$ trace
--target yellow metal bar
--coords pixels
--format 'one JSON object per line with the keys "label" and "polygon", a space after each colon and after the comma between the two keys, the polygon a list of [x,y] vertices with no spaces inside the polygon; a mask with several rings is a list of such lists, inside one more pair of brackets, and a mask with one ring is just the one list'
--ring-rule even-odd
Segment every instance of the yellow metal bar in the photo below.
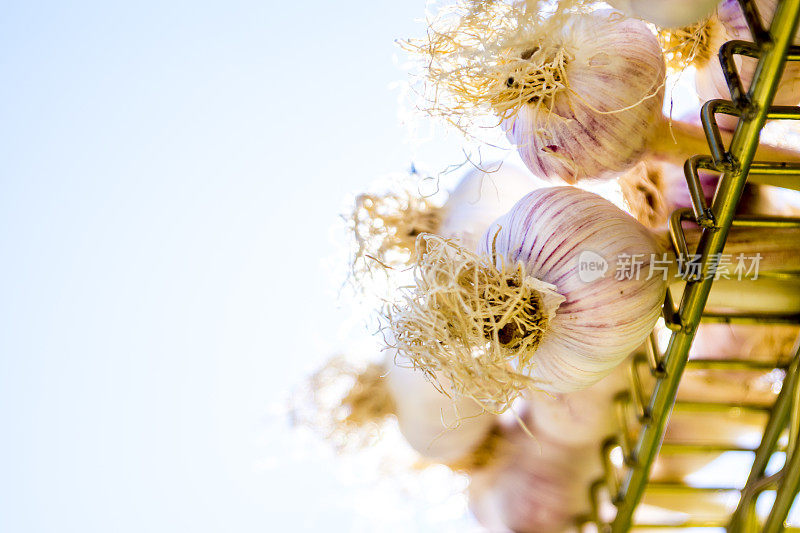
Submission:
{"label": "yellow metal bar", "polygon": [[[800,0],[782,0],[778,5],[768,36],[758,33],[756,37],[760,47],[760,56],[750,90],[745,99],[738,99],[737,105],[747,100],[729,147],[721,161],[713,143],[710,147],[716,162],[723,163],[724,170],[711,206],[712,226],[704,227],[697,247],[703,279],[687,283],[678,311],[678,316],[666,316],[672,324],[681,327],[672,333],[664,360],[665,378],[657,380],[648,410],[652,421],[643,428],[631,459],[633,465],[624,478],[621,490],[623,496],[611,528],[614,533],[626,532],[631,528],[633,513],[642,497],[653,461],[659,450],[676,396],[679,381],[685,367],[690,347],[714,279],[705,279],[709,264],[709,257],[721,253],[758,144],[761,130],[766,120],[769,106],[773,100],[800,14]],[[704,125],[712,124],[714,128],[705,128],[709,137],[719,137],[719,132],[713,120],[709,121],[709,109],[704,106],[703,113]],[[752,9],[746,12],[749,19],[755,15]]]}

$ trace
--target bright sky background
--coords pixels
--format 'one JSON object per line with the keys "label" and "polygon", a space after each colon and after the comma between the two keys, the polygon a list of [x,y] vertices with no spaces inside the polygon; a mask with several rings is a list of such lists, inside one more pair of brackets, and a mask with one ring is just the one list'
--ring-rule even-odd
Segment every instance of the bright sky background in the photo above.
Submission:
{"label": "bright sky background", "polygon": [[[389,86],[405,76],[395,63],[395,39],[419,32],[414,19],[423,15],[424,2],[210,2],[194,0],[124,4],[104,2],[4,2],[0,24],[0,412],[0,532],[238,532],[374,530],[376,519],[363,498],[365,479],[342,479],[344,469],[326,448],[287,434],[279,413],[289,390],[330,353],[347,345],[334,281],[326,262],[335,252],[331,235],[349,195],[420,158],[433,167],[454,162],[446,142],[423,149],[424,157],[403,141],[408,131],[398,122],[398,92]],[[451,519],[436,508],[420,518],[409,511],[397,530],[424,529]]]}
{"label": "bright sky background", "polygon": [[[406,170],[413,161],[435,170],[460,161],[458,135],[421,145],[407,144],[408,129],[399,119],[397,81],[404,79],[394,39],[419,34],[424,2],[316,2],[272,4],[253,1],[204,2],[195,0],[112,5],[107,2],[5,2],[0,19],[0,422],[0,531],[20,533],[359,531],[466,531],[462,498],[410,483],[412,496],[397,494],[371,470],[358,471],[308,435],[287,432],[281,412],[289,391],[330,354],[347,346],[353,331],[336,291],[335,226],[350,194],[364,190],[374,179]],[[432,471],[421,486],[442,486],[443,472]],[[380,520],[380,512],[392,512],[391,521]]]}

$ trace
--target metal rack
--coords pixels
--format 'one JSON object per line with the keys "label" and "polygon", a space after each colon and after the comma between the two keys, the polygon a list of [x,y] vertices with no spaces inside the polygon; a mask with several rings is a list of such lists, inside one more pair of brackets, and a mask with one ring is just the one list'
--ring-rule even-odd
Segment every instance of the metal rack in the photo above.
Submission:
{"label": "metal rack", "polygon": [[[661,446],[671,413],[678,409],[709,410],[731,408],[723,404],[675,401],[683,370],[694,367],[710,370],[769,370],[762,362],[736,360],[688,361],[688,352],[700,322],[800,323],[798,315],[705,313],[705,308],[714,277],[711,258],[719,257],[731,227],[800,227],[800,219],[769,217],[733,217],[747,180],[796,188],[800,164],[753,161],[766,119],[800,119],[800,108],[771,105],[785,61],[800,61],[800,46],[791,46],[800,15],[800,0],[780,0],[770,28],[763,28],[760,15],[751,0],[739,0],[755,42],[730,41],[721,48],[719,57],[731,94],[731,101],[713,100],[703,105],[701,118],[711,153],[690,158],[684,168],[694,207],[674,212],[669,223],[672,244],[677,254],[697,258],[700,274],[688,280],[677,308],[668,290],[662,316],[671,335],[666,349],[662,355],[652,335],[645,352],[631,359],[631,388],[614,399],[620,422],[619,434],[602,445],[605,476],[591,485],[592,514],[579,521],[584,530],[619,533],[635,529],[723,528],[738,533],[783,531],[785,519],[800,487],[800,449],[797,444],[800,419],[799,350],[786,368],[780,393],[773,406],[737,406],[741,409],[761,410],[767,419],[760,445],[754,448],[684,443]],[[651,482],[649,473],[659,451],[665,454],[690,453],[718,453],[731,450],[753,453],[754,459],[745,487],[696,488],[682,483]],[[735,513],[720,520],[688,519],[678,525],[660,523],[636,524],[633,515],[646,490],[695,495],[728,491],[739,496]],[[745,91],[734,61],[735,54],[757,58],[758,64],[750,89]],[[719,185],[711,206],[707,205],[697,174],[701,168],[721,173]],[[739,118],[731,143],[726,150],[715,117],[718,112]],[[755,513],[755,500],[765,491],[776,491],[775,501],[764,523],[759,523]],[[695,254],[689,255],[682,223],[691,221],[703,229]],[[779,449],[787,454],[783,468],[771,475],[766,475],[768,461]],[[652,392],[645,389],[640,378],[642,368],[656,380]],[[788,440],[782,438],[788,427]]]}

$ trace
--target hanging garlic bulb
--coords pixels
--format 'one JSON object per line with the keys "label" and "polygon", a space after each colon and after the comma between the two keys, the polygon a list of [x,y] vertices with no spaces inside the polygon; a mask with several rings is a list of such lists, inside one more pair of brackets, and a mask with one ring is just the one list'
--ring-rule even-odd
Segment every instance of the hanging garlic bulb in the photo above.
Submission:
{"label": "hanging garlic bulb", "polygon": [[[395,412],[400,430],[410,445],[424,457],[443,463],[468,464],[470,451],[475,450],[486,438],[497,419],[468,397],[449,398],[433,385],[434,381],[443,390],[449,390],[447,378],[438,374],[428,380],[421,370],[413,368],[411,362],[398,357],[394,350],[387,350],[384,365],[387,370],[386,382],[396,405]],[[475,249],[480,238],[493,221],[533,189],[534,183],[530,175],[504,163],[490,172],[475,168],[464,176],[449,196],[441,211],[438,233],[446,238],[456,239],[466,248]]]}
{"label": "hanging garlic bulb", "polygon": [[441,222],[436,233],[446,237],[458,239],[464,247],[474,250],[483,234],[495,219],[509,210],[520,199],[534,189],[535,183],[531,175],[507,163],[490,163],[480,169],[476,168],[469,171],[450,194],[441,211]]}
{"label": "hanging garlic bulb", "polygon": [[[528,414],[523,414],[523,421],[531,433],[527,433],[517,425],[500,425],[499,443],[492,458],[485,467],[468,470],[470,481],[468,492],[470,509],[479,522],[490,531],[507,531],[540,533],[574,531],[580,518],[586,516],[590,510],[589,491],[591,484],[604,476],[600,444],[614,433],[611,424],[596,434],[594,440],[569,442],[555,432],[542,432],[536,422],[536,404],[530,403]],[[695,505],[686,499],[672,500],[660,498],[656,495],[647,494],[644,503],[676,511],[694,511],[708,502]],[[583,431],[579,427],[587,418],[580,417],[571,424],[562,424],[564,431]],[[679,467],[659,459],[654,468]],[[598,397],[593,400],[601,400],[604,407],[610,407],[607,397]],[[587,403],[580,403],[581,407],[591,408]],[[685,466],[697,467],[697,463]]]}
{"label": "hanging garlic bulb", "polygon": [[[381,436],[384,425],[389,419],[396,419],[399,430],[409,445],[424,459],[463,469],[481,463],[487,451],[486,442],[491,442],[491,431],[497,423],[497,417],[487,412],[470,398],[452,398],[442,394],[435,382],[446,383],[446,378],[439,376],[429,379],[423,373],[412,368],[409,362],[398,359],[394,350],[386,349],[382,363],[372,363],[360,369],[342,357],[333,358],[310,378],[310,390],[314,411],[307,424],[317,429],[321,429],[325,437],[339,449],[360,448],[371,445]],[[299,419],[310,418],[302,415]]]}
{"label": "hanging garlic bulb", "polygon": [[643,21],[627,18],[611,10],[575,11],[575,2],[558,2],[553,16],[543,17],[536,1],[533,9],[525,10],[502,2],[478,3],[463,1],[444,13],[442,20],[429,23],[427,39],[404,42],[406,48],[421,56],[423,86],[418,92],[424,96],[418,107],[477,138],[498,122],[518,151],[526,166],[541,179],[572,183],[585,179],[609,179],[636,164],[646,153],[682,162],[694,154],[708,152],[703,130],[668,122],[662,113],[666,69],[660,43]]}
{"label": "hanging garlic bulb", "polygon": [[560,533],[575,525],[575,518],[589,511],[588,489],[590,482],[603,475],[597,443],[580,447],[570,447],[550,440],[547,436],[533,432],[533,438],[518,426],[508,426],[503,428],[504,443],[500,447],[501,452],[486,468],[470,471],[469,498],[469,507],[479,522],[490,531],[508,531],[538,533]]}
{"label": "hanging garlic bulb", "polygon": [[[722,0],[717,9],[718,18],[722,22],[733,39],[752,40],[750,31],[738,0]],[[776,10],[778,4],[778,0],[751,0],[754,4],[761,18],[762,25],[768,29]],[[794,45],[800,45],[800,30],[798,30],[795,36]]]}
{"label": "hanging garlic bulb", "polygon": [[[461,462],[486,439],[496,422],[496,417],[486,411],[470,398],[451,398],[442,393],[422,372],[411,367],[409,362],[395,361],[396,354],[391,350],[387,350],[384,362],[386,387],[395,405],[394,414],[397,419],[399,429],[412,448],[426,458],[440,463]],[[447,386],[446,377],[434,376],[440,386]]]}
{"label": "hanging garlic bulb", "polygon": [[723,26],[713,15],[689,26],[676,28],[659,28],[657,34],[667,61],[668,72],[681,74],[689,65],[700,66],[711,60],[716,56],[718,46],[716,36],[724,31]]}
{"label": "hanging garlic bulb", "polygon": [[[527,100],[503,124],[509,139],[516,145],[522,159],[533,173],[545,179],[560,178],[570,183],[587,178],[597,178],[607,173],[624,171],[642,157],[661,117],[665,71],[663,55],[658,42],[646,25],[640,21],[621,17],[618,13],[605,10],[573,17],[547,35],[530,41],[529,46],[536,50],[529,58],[525,57],[516,76],[510,75],[507,81],[511,88],[527,95]],[[536,86],[540,79],[552,81]]]}
{"label": "hanging garlic bulb", "polygon": [[[557,394],[532,391],[527,396],[530,413],[529,426],[533,432],[557,444],[569,447],[598,446],[608,438],[620,436],[623,430],[615,402],[617,396],[630,391],[631,358],[629,358],[609,375],[590,387],[579,391]],[[713,374],[688,370],[682,377],[678,391],[678,401],[724,402],[731,404],[759,401],[763,405],[771,405],[775,398],[774,390],[758,381],[761,376],[743,375],[739,373],[719,373],[719,379]],[[657,457],[652,470],[652,479],[660,481],[679,481],[706,465],[720,454],[662,454]],[[664,443],[679,443],[696,442],[697,435],[707,434],[710,426],[680,412],[676,412],[671,416]],[[719,417],[713,421],[713,441],[737,445],[738,439],[752,431],[752,421]],[[648,373],[639,371],[639,375],[645,394],[651,394],[654,382]],[[636,439],[637,420],[631,419],[626,423],[631,432],[628,438]]]}
{"label": "hanging garlic bulb", "polygon": [[[722,27],[712,36],[711,49],[718,50],[727,40],[752,40],[752,36],[737,0],[726,0],[721,3],[718,9],[718,18]],[[697,65],[695,81],[698,96],[703,101],[714,99],[723,99],[730,100],[731,96],[719,60],[712,56],[709,60]],[[794,62],[786,62],[785,67],[773,100],[773,105],[796,105],[800,100],[800,65]],[[734,61],[744,89],[748,90],[752,82],[757,64],[757,59],[740,55],[734,55]],[[763,21],[770,22],[777,4],[776,0],[760,0],[757,4]],[[735,117],[719,114],[716,119],[720,126],[732,130],[738,121]]]}
{"label": "hanging garlic bulb", "polygon": [[[670,162],[648,157],[618,179],[627,210],[640,222],[651,229],[665,227],[672,212],[677,209],[693,207],[683,167]],[[759,186],[747,182],[737,208],[737,214],[769,214],[773,212]],[[719,173],[700,171],[698,176],[706,201],[710,205],[720,177]]]}
{"label": "hanging garlic bulb", "polygon": [[613,402],[615,395],[627,389],[629,385],[627,362],[618,366],[607,376],[585,389],[566,393],[553,393],[534,390],[525,395],[530,409],[531,430],[557,443],[568,446],[584,446],[592,444],[597,445],[605,439],[618,433],[619,425]]}
{"label": "hanging garlic bulb", "polygon": [[534,188],[533,177],[507,163],[489,163],[483,168],[474,168],[467,172],[442,205],[437,205],[432,199],[427,197],[415,186],[407,185],[402,191],[391,191],[380,194],[368,193],[358,195],[349,220],[355,246],[352,264],[357,281],[377,266],[400,267],[407,265],[412,256],[416,237],[421,233],[432,233],[462,240],[462,244],[472,249],[485,229],[496,218],[507,211],[517,200]]}
{"label": "hanging garlic bulb", "polygon": [[688,26],[697,22],[710,14],[719,0],[606,0],[609,4],[631,17],[641,18],[664,28],[678,28]]}
{"label": "hanging garlic bulb", "polygon": [[[471,137],[481,138],[485,131],[499,122],[527,166],[542,179],[574,181],[625,170],[639,159],[654,137],[662,137],[664,121],[661,116],[665,79],[664,58],[658,42],[645,23],[607,9],[590,11],[581,8],[578,1],[530,2],[527,7],[501,2],[476,3],[463,0],[428,25],[427,38],[404,42],[405,47],[421,57],[423,87],[418,91],[425,99],[417,105],[430,114],[441,117]],[[551,15],[542,14],[551,8],[555,10]]]}
{"label": "hanging garlic bulb", "polygon": [[[660,312],[665,290],[674,279],[678,261],[666,256],[665,237],[651,232],[608,201],[592,193],[569,187],[539,188],[519,201],[509,213],[497,220],[487,232],[477,255],[431,236],[421,236],[423,244],[417,256],[416,283],[387,314],[400,351],[422,369],[446,374],[453,394],[472,396],[491,409],[501,410],[523,391],[531,389],[563,393],[589,386],[611,372],[651,331]],[[761,253],[760,271],[798,271],[797,230],[771,230],[768,234],[747,228],[736,228],[730,231],[725,253]],[[761,298],[754,305],[796,305],[796,292],[777,295],[771,303],[767,298],[776,287],[758,282],[719,279],[709,301],[717,305],[749,310],[751,304],[741,294]],[[639,275],[625,275],[625,258],[636,258]],[[685,229],[690,249],[696,244],[698,230]],[[725,287],[721,297],[714,298],[717,286]],[[654,270],[648,275],[652,260],[661,262]]]}

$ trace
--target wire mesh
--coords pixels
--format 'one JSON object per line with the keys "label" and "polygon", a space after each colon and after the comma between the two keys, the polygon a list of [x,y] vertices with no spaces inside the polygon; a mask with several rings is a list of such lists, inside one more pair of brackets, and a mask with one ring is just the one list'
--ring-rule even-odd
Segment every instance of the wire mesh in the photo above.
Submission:
{"label": "wire mesh", "polygon": [[[800,107],[771,106],[786,61],[800,61],[800,46],[792,46],[800,14],[800,0],[780,0],[769,28],[763,27],[758,9],[752,0],[739,0],[754,41],[729,41],[720,48],[719,58],[732,99],[706,101],[700,115],[710,150],[686,161],[685,172],[693,207],[674,212],[669,222],[670,236],[675,253],[697,262],[697,275],[688,279],[677,306],[669,290],[662,314],[671,338],[662,354],[654,333],[643,351],[630,359],[630,388],[613,399],[619,423],[618,434],[604,442],[601,450],[605,474],[589,487],[591,514],[577,519],[577,525],[585,531],[620,532],[690,528],[723,528],[736,533],[795,531],[799,528],[786,528],[785,520],[800,486],[800,452],[797,444],[800,421],[799,350],[788,365],[770,364],[753,360],[688,360],[688,353],[700,322],[738,322],[766,324],[799,324],[800,316],[789,313],[737,313],[711,312],[705,309],[714,278],[712,258],[721,254],[731,226],[757,227],[765,231],[778,227],[800,227],[800,219],[765,216],[734,217],[746,181],[800,190],[800,164],[753,161],[765,120],[800,120]],[[676,401],[679,382],[686,368],[713,371],[779,371],[786,375],[773,405]],[[728,451],[750,453],[754,460],[745,486],[695,487],[682,482],[650,480],[650,470],[658,454],[717,454]],[[738,414],[765,418],[763,434],[757,448],[727,443],[662,442],[672,412],[687,411],[722,416],[734,408]],[[739,500],[734,512],[689,516],[678,522],[660,521],[636,522],[633,515],[645,493],[689,497],[700,504],[726,494]],[[740,54],[759,60],[750,87],[746,89],[733,59]],[[719,185],[710,206],[706,203],[699,177],[699,170],[720,172]],[[716,120],[717,113],[739,118],[729,145],[725,145]],[[774,491],[775,498],[767,517],[760,521],[755,512],[756,501],[765,491]],[[701,236],[693,254],[689,252],[683,224],[692,222],[701,228]],[[774,473],[767,474],[768,463],[776,452],[786,453],[785,465]],[[645,378],[655,381],[652,388],[645,385]]]}

